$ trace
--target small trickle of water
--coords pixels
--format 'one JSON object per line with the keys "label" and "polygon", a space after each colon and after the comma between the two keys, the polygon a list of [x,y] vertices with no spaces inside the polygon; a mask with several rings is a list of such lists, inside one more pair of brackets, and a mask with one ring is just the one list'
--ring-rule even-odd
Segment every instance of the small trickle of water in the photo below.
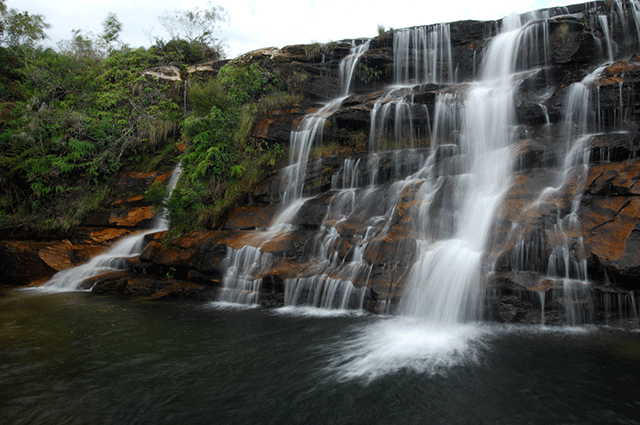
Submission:
{"label": "small trickle of water", "polygon": [[365,287],[355,287],[351,281],[328,277],[327,275],[320,275],[307,278],[285,279],[285,306],[307,306],[316,307],[324,309],[339,309],[344,310],[348,309],[361,310],[363,309],[365,295],[367,291]]}
{"label": "small trickle of water", "polygon": [[[540,232],[535,235],[522,235],[516,244],[512,261],[513,270],[517,273],[523,271],[533,271],[544,275],[559,287],[552,293],[564,306],[566,324],[573,326],[590,322],[593,317],[593,305],[587,273],[587,262],[582,238],[574,236],[582,233],[578,213],[588,173],[589,155],[589,143],[593,137],[589,132],[590,128],[595,128],[596,115],[592,113],[591,93],[592,85],[602,71],[602,67],[596,69],[581,81],[569,87],[563,105],[563,125],[559,141],[564,144],[565,152],[555,184],[542,190],[537,200],[532,203],[528,210],[546,208],[555,203],[555,223],[549,223],[544,233]],[[560,201],[566,196],[571,197],[568,214]]]}
{"label": "small trickle of water", "polygon": [[341,61],[339,65],[339,71],[341,86],[343,89],[342,95],[347,97],[350,93],[350,90],[357,64],[360,58],[369,48],[370,40],[368,40],[363,43],[356,46],[355,41],[354,42],[350,54]]}
{"label": "small trickle of water", "polygon": [[[169,222],[164,211],[154,216],[152,228],[122,239],[104,253],[96,256],[85,264],[58,272],[47,282],[38,288],[49,291],[72,291],[81,290],[83,282],[88,279],[109,271],[121,270],[127,265],[126,259],[138,256],[146,247],[145,236],[167,230]],[[181,167],[178,163],[167,185],[169,197],[177,182],[181,173]]]}

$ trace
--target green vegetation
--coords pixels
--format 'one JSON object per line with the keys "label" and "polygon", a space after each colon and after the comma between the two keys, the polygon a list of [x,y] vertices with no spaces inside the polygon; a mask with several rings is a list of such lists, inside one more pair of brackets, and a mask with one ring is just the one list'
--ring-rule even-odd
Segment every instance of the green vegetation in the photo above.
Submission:
{"label": "green vegetation", "polygon": [[231,62],[222,68],[217,78],[192,84],[188,92],[192,112],[181,124],[182,135],[189,141],[189,146],[182,159],[183,172],[180,182],[167,205],[172,224],[172,234],[203,226],[213,226],[225,211],[236,203],[246,190],[262,180],[266,169],[283,157],[284,151],[280,145],[268,143],[249,137],[254,121],[268,110],[294,103],[300,99],[282,92],[280,78],[274,73],[256,63],[250,64]]}
{"label": "green vegetation", "polygon": [[[207,28],[199,26],[199,20],[211,24],[224,18],[224,9],[213,7],[206,11],[174,11],[185,18],[186,27],[177,28],[172,41],[156,40],[154,47],[132,49],[119,41],[121,26],[115,14],[109,14],[103,23],[103,32],[97,36],[74,31],[70,40],[60,44],[57,50],[36,45],[45,37],[46,22],[42,16],[6,9],[4,0],[0,0],[0,229],[70,230],[107,198],[115,174],[126,169],[151,170],[167,159],[177,157],[176,143],[185,142],[188,147],[182,156],[183,176],[173,196],[166,204],[174,224],[174,234],[200,226],[214,225],[217,218],[265,175],[265,171],[284,155],[282,147],[252,139],[250,135],[254,120],[267,110],[296,102],[297,96],[283,94],[284,87],[301,84],[303,77],[297,74],[283,80],[265,65],[232,62],[223,67],[216,78],[189,82],[188,95],[190,111],[185,117],[183,107],[184,83],[161,80],[143,74],[145,69],[176,63],[184,68],[186,64],[219,58],[223,54],[220,45]],[[147,197],[157,205],[163,204],[164,190],[154,186]]]}
{"label": "green vegetation", "polygon": [[363,63],[358,63],[356,67],[355,74],[356,78],[366,84],[371,84],[376,82],[380,80],[382,76],[382,70],[371,67]]}
{"label": "green vegetation", "polygon": [[156,37],[156,46],[171,63],[175,65],[193,64],[223,57],[224,46],[221,40],[215,37],[215,30],[219,28],[220,23],[229,21],[228,15],[225,9],[208,1],[208,9],[202,9],[196,7],[190,10],[175,9],[171,11],[166,11],[158,18],[165,29],[172,38],[167,42]]}
{"label": "green vegetation", "polygon": [[2,225],[34,224],[63,229],[75,224],[83,211],[86,191],[104,193],[103,187],[117,171],[140,160],[141,156],[157,154],[182,119],[181,109],[171,97],[171,88],[168,84],[149,83],[140,71],[158,64],[158,58],[151,50],[123,48],[112,52],[107,58],[100,60],[90,41],[76,33],[76,38],[60,53],[47,48],[17,52],[6,50],[2,53],[12,59],[15,66],[5,70],[11,83],[5,86],[0,127],[0,179],[5,183],[0,190],[0,204]]}
{"label": "green vegetation", "polygon": [[24,47],[31,47],[36,43],[46,38],[45,31],[49,26],[41,15],[31,15],[25,11],[19,11],[15,9],[8,9],[5,4],[5,0],[0,0],[0,46],[16,49]]}

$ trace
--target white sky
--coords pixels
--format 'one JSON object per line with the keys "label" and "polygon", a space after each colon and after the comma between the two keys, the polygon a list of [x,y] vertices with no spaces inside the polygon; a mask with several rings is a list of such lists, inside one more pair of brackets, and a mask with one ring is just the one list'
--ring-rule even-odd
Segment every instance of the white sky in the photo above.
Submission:
{"label": "white sky", "polygon": [[[370,37],[377,35],[378,24],[397,29],[412,26],[469,19],[482,20],[499,19],[512,12],[520,13],[536,9],[583,2],[583,0],[413,0],[369,1],[341,0],[219,0],[214,3],[222,5],[228,12],[230,20],[228,24],[222,24],[218,34],[227,44],[227,57],[232,58],[251,50],[264,47],[281,47],[292,44],[321,43],[349,38]],[[202,8],[207,8],[207,0],[6,0],[7,7],[43,15],[51,26],[47,33],[49,37],[47,44],[55,46],[58,41],[71,39],[71,30],[77,29],[98,34],[103,30],[101,24],[109,12],[115,13],[122,24],[121,40],[133,47],[147,46],[151,44],[146,34],[150,33],[152,37],[168,38],[157,18],[164,10]]]}

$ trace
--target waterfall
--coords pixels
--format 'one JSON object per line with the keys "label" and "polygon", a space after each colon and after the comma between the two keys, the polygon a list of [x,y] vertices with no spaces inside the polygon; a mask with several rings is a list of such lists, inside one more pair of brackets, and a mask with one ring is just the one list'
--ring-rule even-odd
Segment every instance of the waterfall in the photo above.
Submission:
{"label": "waterfall", "polygon": [[[512,141],[515,118],[514,91],[516,65],[519,51],[528,33],[528,27],[520,25],[519,18],[509,17],[503,23],[503,32],[494,38],[488,48],[480,74],[481,78],[462,99],[454,95],[442,95],[438,101],[434,142],[438,144],[438,136],[443,129],[460,128],[460,147],[466,158],[465,172],[456,178],[453,203],[458,205],[449,238],[431,243],[429,235],[425,234],[419,245],[419,257],[408,274],[406,282],[407,288],[401,302],[401,313],[408,316],[423,318],[430,322],[446,326],[479,318],[482,309],[481,284],[484,251],[495,213],[503,196],[509,187],[511,164],[511,153],[509,147]],[[427,222],[420,225],[426,229]]]}
{"label": "waterfall", "polygon": [[[224,284],[222,300],[244,303],[258,303],[262,283],[278,275],[284,289],[284,304],[331,309],[362,309],[375,304],[378,312],[391,313],[443,330],[479,319],[494,311],[484,302],[491,290],[499,292],[496,276],[508,269],[514,294],[522,293],[540,308],[541,323],[557,322],[557,305],[563,304],[566,324],[579,324],[592,320],[584,305],[622,306],[632,321],[637,308],[636,297],[594,299],[589,283],[580,211],[589,170],[590,150],[594,135],[611,120],[621,129],[629,112],[623,110],[623,86],[620,82],[619,112],[593,112],[592,101],[602,69],[596,69],[581,81],[574,79],[578,72],[562,77],[574,83],[548,89],[556,75],[558,34],[584,27],[594,36],[591,42],[604,41],[601,60],[617,59],[625,48],[621,35],[636,35],[637,2],[613,4],[620,12],[605,15],[602,4],[590,4],[582,16],[551,17],[570,12],[562,8],[522,15],[511,14],[490,29],[486,24],[483,30],[492,34],[481,47],[463,46],[473,52],[473,74],[477,81],[459,83],[451,51],[462,46],[451,42],[452,23],[394,31],[393,85],[361,102],[356,95],[348,101],[371,108],[367,152],[330,162],[331,191],[311,199],[309,161],[313,146],[322,143],[327,123],[349,96],[357,64],[370,43],[354,44],[339,66],[342,95],[305,117],[290,138],[290,165],[281,172],[283,200],[279,213],[268,230],[252,233],[251,248],[229,249]],[[308,213],[304,206],[325,217],[304,229],[304,249],[296,248],[297,274],[285,276],[276,257],[267,251],[266,242],[296,229],[293,223]],[[544,180],[511,212],[506,212],[504,200],[512,201],[510,189],[519,190],[517,178],[529,178],[538,167],[547,169]],[[548,156],[529,169],[519,145],[535,145]],[[527,287],[518,273],[537,280]],[[502,232],[508,241],[491,240]],[[531,216],[544,223],[530,223]],[[463,68],[465,78],[472,72]],[[542,121],[543,133],[536,130]]]}
{"label": "waterfall", "polygon": [[610,36],[608,23],[608,19],[606,15],[599,15],[600,25],[604,35],[604,41],[606,45],[606,49],[609,62],[613,62],[614,55],[613,48],[613,44]]}
{"label": "waterfall", "polygon": [[[257,247],[247,246],[239,250],[229,249],[225,261],[227,269],[218,301],[242,304],[256,304],[259,300],[259,294],[264,271],[272,261],[271,255],[262,251],[263,246],[280,233],[294,230],[290,223],[304,203],[304,185],[310,153],[313,145],[322,141],[324,125],[329,117],[336,112],[349,93],[356,67],[360,58],[369,49],[369,40],[359,45],[353,44],[350,52],[339,64],[339,78],[342,90],[341,96],[329,102],[315,112],[305,116],[298,129],[290,133],[290,165],[283,169],[283,200],[280,213],[274,218],[269,229],[257,237],[261,240]],[[355,289],[349,279],[332,278],[310,278],[320,280],[319,286],[327,279],[331,280],[323,290],[315,288],[318,284],[314,283],[309,289],[309,279],[285,279],[285,305],[297,305],[302,304],[325,308],[345,308],[349,306],[361,307],[362,303],[351,303],[351,293],[360,299],[364,297],[364,288]],[[340,298],[340,302],[333,301]]]}
{"label": "waterfall", "polygon": [[357,46],[354,41],[349,55],[342,60],[339,65],[339,70],[341,87],[343,90],[342,95],[347,97],[350,93],[351,95],[350,88],[353,81],[354,72],[356,71],[356,67],[360,58],[369,48],[370,40],[368,40]]}
{"label": "waterfall", "polygon": [[218,297],[218,301],[241,304],[257,304],[262,282],[262,277],[254,277],[254,274],[265,268],[272,260],[271,256],[260,251],[261,249],[248,245],[238,250],[229,247],[229,252],[223,264],[226,270],[223,280],[223,287]]}
{"label": "waterfall", "polygon": [[[49,291],[71,291],[82,290],[83,281],[109,271],[122,270],[126,265],[126,259],[138,256],[146,247],[145,236],[158,232],[167,230],[169,223],[164,210],[154,217],[151,228],[121,239],[105,252],[94,257],[87,263],[58,272],[47,282],[38,288]],[[167,185],[168,197],[177,183],[181,172],[181,167],[178,163]]]}
{"label": "waterfall", "polygon": [[327,118],[337,111],[345,97],[341,97],[331,101],[315,112],[306,116],[305,117],[299,129],[291,132],[290,141],[290,165],[283,170],[286,183],[283,193],[283,205],[289,205],[303,196],[304,181],[311,149],[314,144],[322,140],[324,126]]}
{"label": "waterfall", "polygon": [[304,183],[310,152],[313,145],[322,141],[324,125],[329,117],[336,112],[344,100],[349,95],[352,80],[360,57],[368,50],[370,41],[368,40],[360,45],[353,45],[349,55],[342,59],[339,66],[339,78],[343,91],[341,96],[329,102],[315,112],[305,116],[298,129],[291,132],[290,141],[290,165],[284,169],[284,176],[285,186],[283,192],[283,205],[287,206],[303,196]]}
{"label": "waterfall", "polygon": [[[588,172],[589,156],[589,143],[594,136],[588,131],[595,126],[595,118],[592,114],[591,92],[594,82],[605,67],[599,67],[582,80],[571,85],[568,89],[564,100],[562,128],[559,140],[565,151],[558,175],[553,185],[545,188],[540,192],[539,196],[523,214],[531,210],[542,211],[551,207],[556,220],[547,224],[547,230],[532,237],[521,235],[514,248],[512,261],[514,273],[531,271],[542,274],[551,282],[560,281],[560,288],[553,291],[549,303],[559,297],[565,309],[566,324],[577,325],[589,322],[592,315],[593,305],[590,289],[588,285],[587,265],[582,238],[570,235],[581,235],[581,224],[577,213],[580,206]],[[573,196],[567,209],[563,204],[565,192],[569,192]],[[541,306],[542,318],[544,315],[544,302]],[[540,289],[541,295],[545,291]],[[545,249],[550,245],[551,249]]]}
{"label": "waterfall", "polygon": [[455,79],[451,47],[450,24],[442,23],[427,27],[421,27],[405,29],[394,32],[394,72],[396,84],[408,84],[411,79],[417,84],[422,83],[456,83]]}

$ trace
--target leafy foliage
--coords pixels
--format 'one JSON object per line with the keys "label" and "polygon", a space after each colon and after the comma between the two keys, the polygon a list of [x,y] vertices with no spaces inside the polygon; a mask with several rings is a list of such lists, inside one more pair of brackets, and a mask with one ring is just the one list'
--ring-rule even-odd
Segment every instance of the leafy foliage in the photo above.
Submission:
{"label": "leafy foliage", "polygon": [[375,82],[379,81],[382,75],[382,70],[371,67],[363,63],[359,63],[356,67],[355,74],[357,79],[367,84],[375,83]]}
{"label": "leafy foliage", "polygon": [[0,46],[4,46],[13,49],[24,46],[32,46],[37,42],[46,38],[45,31],[49,26],[41,15],[31,15],[25,11],[19,11],[15,9],[8,9],[5,4],[4,0],[0,4]]}
{"label": "leafy foliage", "polygon": [[[221,6],[208,1],[208,8],[202,9],[196,7],[189,10],[175,9],[172,11],[165,11],[158,18],[165,29],[171,37],[171,41],[165,44],[170,48],[185,52],[185,60],[189,63],[196,63],[189,61],[189,56],[186,52],[200,51],[215,58],[223,57],[223,42],[215,36],[215,30],[219,27],[220,23],[228,21],[228,15],[226,10]],[[173,42],[183,42],[186,41],[186,46],[182,43],[170,44]],[[158,44],[164,44],[161,40]]]}
{"label": "leafy foliage", "polygon": [[114,13],[110,12],[102,23],[103,29],[101,36],[102,40],[107,44],[109,52],[113,49],[112,45],[118,41],[120,33],[122,29],[122,25]]}
{"label": "leafy foliage", "polygon": [[180,66],[199,63],[219,59],[222,55],[222,51],[216,48],[197,41],[189,41],[182,39],[173,39],[165,43],[163,40],[156,40],[155,48],[158,54],[162,55],[164,62],[174,65]]}
{"label": "leafy foliage", "polygon": [[[5,182],[0,188],[0,227],[32,221],[64,227],[72,226],[80,217],[78,212],[86,210],[78,204],[85,201],[87,193],[104,193],[104,187],[115,173],[145,155],[157,153],[177,128],[182,116],[181,109],[171,96],[171,87],[157,82],[149,83],[141,71],[158,64],[159,58],[152,50],[121,48],[102,60],[91,40],[78,33],[61,53],[50,49],[32,48],[20,50],[20,60],[6,64],[1,74],[16,77],[9,87],[3,85],[0,130],[0,181]],[[0,48],[0,52],[6,57],[14,57],[10,50]]]}
{"label": "leafy foliage", "polygon": [[[231,62],[222,68],[217,77],[192,85],[188,91],[192,114],[181,123],[182,134],[191,142],[182,160],[183,170],[181,181],[167,205],[174,231],[178,232],[197,226],[213,226],[225,209],[233,205],[247,188],[258,182],[267,166],[272,166],[283,156],[284,150],[278,145],[269,145],[250,138],[250,131],[255,117],[259,116],[263,100],[274,97],[280,85],[277,76],[256,63],[248,65],[237,62]],[[289,97],[280,96],[289,101]]]}
{"label": "leafy foliage", "polygon": [[195,32],[186,32],[166,43],[160,40],[149,49],[132,49],[118,42],[121,25],[114,14],[109,14],[103,23],[103,32],[98,37],[73,30],[71,39],[59,45],[59,50],[35,46],[35,42],[43,37],[46,25],[41,17],[28,15],[35,27],[20,27],[25,38],[7,38],[13,29],[7,27],[9,12],[0,0],[0,42],[8,46],[20,43],[19,48],[0,46],[0,228],[70,229],[105,199],[115,174],[128,168],[151,169],[169,155],[175,156],[175,143],[180,139],[189,147],[182,156],[183,172],[180,182],[168,201],[161,186],[152,187],[147,194],[148,201],[168,208],[174,234],[198,226],[210,226],[274,165],[285,155],[281,146],[251,138],[254,119],[262,117],[267,109],[296,102],[299,96],[285,94],[282,89],[300,85],[306,76],[298,73],[281,81],[275,73],[257,63],[229,62],[214,78],[189,82],[188,95],[190,111],[186,117],[183,111],[183,83],[166,83],[142,72],[161,65],[190,63],[219,57],[222,51],[209,31],[195,25],[202,21],[216,24],[226,19],[224,10],[213,6],[207,11],[196,10],[182,16]]}

